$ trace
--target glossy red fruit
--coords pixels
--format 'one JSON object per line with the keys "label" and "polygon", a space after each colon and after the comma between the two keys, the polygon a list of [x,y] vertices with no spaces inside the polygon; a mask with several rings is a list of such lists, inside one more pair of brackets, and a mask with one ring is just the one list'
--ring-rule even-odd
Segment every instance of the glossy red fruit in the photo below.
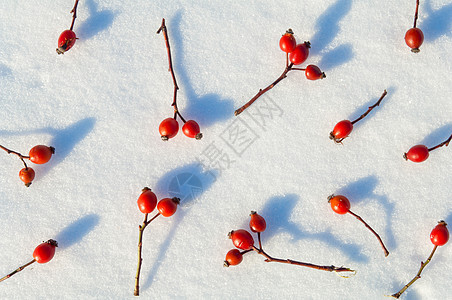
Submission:
{"label": "glossy red fruit", "polygon": [[142,192],[137,201],[138,206],[140,211],[143,213],[148,213],[152,212],[155,208],[157,204],[157,198],[155,194],[149,188],[145,187],[146,188],[143,188]]}
{"label": "glossy red fruit", "polygon": [[171,138],[173,138],[177,134],[179,129],[179,125],[177,121],[173,118],[168,118],[166,119],[165,119],[160,123],[159,130],[162,140],[166,141]]}
{"label": "glossy red fruit", "polygon": [[46,263],[50,261],[54,256],[55,252],[55,248],[58,247],[58,243],[54,240],[49,240],[46,242],[42,243],[36,247],[33,253],[33,256],[37,263]]}
{"label": "glossy red fruit", "polygon": [[419,163],[425,161],[429,156],[429,152],[428,148],[424,145],[417,145],[410,148],[408,152],[404,154],[404,159]]}
{"label": "glossy red fruit", "polygon": [[185,122],[182,128],[183,133],[188,137],[191,138],[195,138],[199,141],[202,137],[203,136],[201,132],[200,133],[200,128],[197,122],[193,120],[188,120],[190,121]]}
{"label": "glossy red fruit", "polygon": [[342,120],[335,125],[332,132],[330,132],[330,139],[332,139],[336,141],[337,142],[345,138],[350,134],[353,129],[353,124],[348,120]]}
{"label": "glossy red fruit", "polygon": [[237,265],[241,263],[243,259],[243,255],[241,253],[238,249],[233,249],[227,252],[229,253],[226,254],[226,258],[224,262],[224,266],[226,267],[228,267],[231,265]]}
{"label": "glossy red fruit", "polygon": [[47,163],[55,152],[55,150],[53,147],[49,147],[44,145],[38,145],[29,150],[29,160],[36,164],[43,164]]}
{"label": "glossy red fruit", "polygon": [[406,44],[410,47],[412,52],[416,53],[420,51],[419,48],[422,44],[424,39],[423,31],[418,28],[411,28],[406,32],[405,39]]}
{"label": "glossy red fruit", "polygon": [[447,243],[449,239],[449,232],[446,226],[447,226],[446,222],[444,221],[440,221],[437,226],[433,229],[430,235],[431,242],[435,245],[437,246],[441,246]]}
{"label": "glossy red fruit", "polygon": [[28,167],[20,170],[19,175],[20,179],[24,182],[25,186],[29,187],[31,184],[35,176],[35,173],[33,169],[29,167]]}
{"label": "glossy red fruit", "polygon": [[340,195],[334,196],[336,195],[333,195],[329,197],[329,202],[333,211],[339,214],[345,214],[349,211],[350,207],[350,203],[348,199],[344,196]]}
{"label": "glossy red fruit", "polygon": [[266,227],[266,222],[264,218],[256,212],[254,211],[252,211],[250,215],[251,219],[249,223],[249,224],[251,231],[256,232],[261,232],[265,231]]}
{"label": "glossy red fruit", "polygon": [[303,42],[305,43],[296,45],[295,49],[289,54],[289,59],[294,65],[298,65],[301,64],[308,58],[309,54],[310,43],[308,42]]}
{"label": "glossy red fruit", "polygon": [[76,33],[71,30],[64,30],[60,35],[58,41],[58,47],[56,50],[58,54],[63,54],[71,48],[75,44],[76,38]]}
{"label": "glossy red fruit", "polygon": [[239,229],[239,230],[232,231],[229,233],[229,237],[231,238],[234,245],[236,247],[243,250],[247,250],[251,249],[254,245],[254,240],[250,233],[247,231],[243,229]]}
{"label": "glossy red fruit", "polygon": [[173,215],[176,212],[178,204],[180,203],[180,199],[176,197],[172,198],[165,198],[159,201],[157,205],[157,208],[160,214],[165,217],[169,217]]}
{"label": "glossy red fruit", "polygon": [[290,29],[286,31],[286,32],[281,38],[279,42],[280,49],[285,52],[288,53],[292,52],[295,49],[296,45],[296,40],[294,36],[293,35],[293,31]]}
{"label": "glossy red fruit", "polygon": [[326,77],[325,73],[320,70],[320,68],[315,65],[308,65],[305,70],[305,74],[307,79],[311,80],[315,80],[322,79]]}

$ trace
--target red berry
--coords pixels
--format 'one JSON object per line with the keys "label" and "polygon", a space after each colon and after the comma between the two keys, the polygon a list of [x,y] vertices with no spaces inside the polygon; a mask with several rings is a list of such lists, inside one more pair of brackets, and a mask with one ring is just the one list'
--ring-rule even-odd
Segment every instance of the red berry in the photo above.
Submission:
{"label": "red berry", "polygon": [[350,207],[350,203],[348,199],[344,196],[340,195],[334,196],[336,195],[331,195],[329,198],[329,202],[333,211],[339,214],[345,214],[349,211]]}
{"label": "red berry", "polygon": [[46,242],[42,243],[36,247],[33,253],[33,256],[37,263],[46,263],[50,261],[53,257],[55,253],[55,249],[58,245],[58,243],[54,240],[49,240]]}
{"label": "red berry", "polygon": [[406,44],[410,47],[412,52],[416,53],[420,51],[419,48],[422,44],[424,39],[423,31],[418,28],[411,28],[406,32],[405,39]]}
{"label": "red berry", "polygon": [[305,43],[296,45],[295,49],[289,54],[289,59],[294,65],[298,65],[302,63],[306,60],[309,55],[310,42],[303,42]]}
{"label": "red berry", "polygon": [[243,255],[241,253],[238,249],[233,249],[227,252],[229,253],[226,254],[226,258],[224,262],[224,266],[226,267],[228,267],[231,265],[237,265],[241,263],[243,259]]}
{"label": "red berry", "polygon": [[307,79],[311,80],[315,80],[322,79],[326,77],[325,73],[322,72],[319,67],[318,67],[314,65],[308,65],[305,70],[305,74]]}
{"label": "red berry", "polygon": [[38,145],[29,150],[29,160],[36,164],[43,164],[47,163],[55,152],[55,150],[53,147],[49,147],[44,145]]}
{"label": "red berry", "polygon": [[429,152],[428,148],[424,145],[417,145],[410,148],[408,152],[404,154],[404,158],[407,160],[410,160],[414,162],[422,162],[426,160],[429,156]]}
{"label": "red berry", "polygon": [[138,206],[140,211],[143,213],[148,213],[152,212],[155,208],[157,204],[157,198],[155,194],[149,188],[145,187],[146,188],[143,188],[142,192],[137,201]]}
{"label": "red berry", "polygon": [[171,138],[173,138],[177,134],[179,129],[179,125],[177,121],[173,118],[167,118],[160,123],[159,130],[162,140],[166,141]]}
{"label": "red berry", "polygon": [[280,49],[285,52],[288,53],[292,52],[295,48],[296,46],[296,42],[295,38],[291,29],[290,29],[286,31],[286,32],[281,38],[279,42]]}
{"label": "red berry", "polygon": [[250,215],[251,219],[249,224],[251,231],[256,232],[261,232],[265,231],[266,227],[266,222],[264,218],[256,212],[254,211],[252,211]]}
{"label": "red berry", "polygon": [[345,138],[350,134],[353,129],[353,124],[348,120],[343,120],[339,122],[338,122],[333,129],[333,130],[330,134],[330,139],[334,139],[336,142],[340,142],[338,140],[344,139]]}
{"label": "red berry", "polygon": [[20,170],[19,175],[20,178],[24,183],[28,188],[30,186],[35,176],[35,173],[33,169],[29,167],[28,167]]}
{"label": "red berry", "polygon": [[247,250],[251,249],[254,245],[254,240],[250,233],[244,229],[240,229],[235,231],[230,231],[229,236],[232,240],[233,244],[238,248],[243,250]]}
{"label": "red berry", "polygon": [[75,44],[76,38],[76,33],[71,30],[64,30],[60,35],[58,41],[58,47],[56,50],[58,54],[63,54],[71,48]]}
{"label": "red berry", "polygon": [[202,137],[203,136],[201,132],[200,134],[200,128],[197,122],[193,120],[188,120],[190,121],[185,122],[182,128],[183,133],[188,137],[191,138],[195,138],[199,141]]}
{"label": "red berry", "polygon": [[437,246],[441,246],[447,243],[449,238],[449,232],[446,226],[447,226],[446,222],[442,221],[440,221],[437,226],[433,229],[430,235],[431,242],[435,245]]}
{"label": "red berry", "polygon": [[177,210],[177,206],[180,202],[179,198],[173,197],[175,198],[165,198],[159,201],[157,205],[157,208],[160,214],[165,217],[169,217],[173,215],[176,211]]}

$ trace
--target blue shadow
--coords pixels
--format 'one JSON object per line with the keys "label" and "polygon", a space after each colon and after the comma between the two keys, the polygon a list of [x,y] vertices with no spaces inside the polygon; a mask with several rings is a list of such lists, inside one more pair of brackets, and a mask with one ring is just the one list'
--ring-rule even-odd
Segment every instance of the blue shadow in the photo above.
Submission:
{"label": "blue shadow", "polygon": [[8,77],[12,76],[12,71],[7,65],[0,63],[0,77]]}
{"label": "blue shadow", "polygon": [[85,0],[85,2],[89,12],[89,17],[84,21],[76,29],[77,35],[85,39],[90,39],[96,35],[100,32],[105,30],[111,26],[115,17],[119,13],[109,10],[105,10],[99,11],[97,3],[94,2],[94,0]]}
{"label": "blue shadow", "polygon": [[452,37],[452,3],[445,5],[439,9],[433,10],[431,3],[431,0],[426,0],[422,8],[425,10],[427,18],[422,21],[423,22],[417,25],[421,28],[424,34],[425,41],[433,41],[439,38],[444,35]]}
{"label": "blue shadow", "polygon": [[62,230],[55,238],[58,243],[58,247],[63,249],[71,246],[75,244],[80,242],[83,238],[85,236],[95,228],[98,225],[100,217],[96,214],[89,214],[73,222]]}
{"label": "blue shadow", "polygon": [[[361,253],[361,247],[359,246],[343,242],[338,239],[328,230],[323,231],[323,232],[311,233],[304,230],[301,225],[290,221],[290,217],[295,206],[299,200],[298,196],[294,194],[289,194],[289,195],[273,197],[268,200],[265,205],[258,213],[264,217],[267,224],[267,229],[261,236],[264,250],[265,248],[265,240],[271,239],[275,235],[281,233],[288,233],[292,238],[291,242],[295,242],[304,239],[318,240],[330,247],[338,249],[342,252],[351,260],[357,262],[367,262],[368,258]],[[249,224],[245,224],[243,228],[247,228]]]}
{"label": "blue shadow", "polygon": [[422,140],[419,144],[421,144],[425,145],[429,148],[433,147],[443,142],[449,138],[452,134],[452,123],[449,123],[437,129],[432,132]]}
{"label": "blue shadow", "polygon": [[[193,119],[197,121],[201,127],[208,127],[217,122],[224,121],[232,117],[234,110],[232,99],[222,99],[220,95],[211,93],[203,95],[198,95],[193,88],[191,82],[184,60],[183,39],[181,34],[180,25],[182,17],[182,13],[179,9],[171,20],[169,25],[167,25],[169,38],[171,45],[174,70],[176,77],[181,84],[179,86],[185,92],[189,102],[182,111],[182,114],[186,120]],[[172,39],[175,43],[171,43]]]}
{"label": "blue shadow", "polygon": [[343,44],[338,46],[330,51],[324,53],[319,63],[323,71],[327,71],[339,66],[351,60],[354,56],[351,44],[347,43],[348,44]]}

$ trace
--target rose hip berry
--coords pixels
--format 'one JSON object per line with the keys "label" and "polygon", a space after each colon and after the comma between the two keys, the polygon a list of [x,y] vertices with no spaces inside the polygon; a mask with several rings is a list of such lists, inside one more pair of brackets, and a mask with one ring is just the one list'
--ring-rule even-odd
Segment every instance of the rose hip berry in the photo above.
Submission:
{"label": "rose hip berry", "polygon": [[279,42],[280,49],[284,52],[289,53],[293,51],[295,49],[296,45],[296,40],[291,29],[288,29],[284,35],[281,38]]}
{"label": "rose hip berry", "polygon": [[190,138],[194,138],[198,140],[200,140],[202,137],[202,133],[200,132],[200,128],[197,122],[193,120],[189,120],[185,122],[182,128],[183,133],[188,137]]}
{"label": "rose hip berry", "polygon": [[31,184],[35,176],[35,172],[31,167],[27,167],[20,170],[19,174],[19,178],[24,182],[25,186],[29,187]]}
{"label": "rose hip berry", "polygon": [[252,232],[261,232],[265,231],[266,227],[266,222],[264,218],[256,212],[254,211],[252,211],[250,215],[251,218],[249,224],[250,228]]}
{"label": "rose hip berry", "polygon": [[344,196],[340,195],[336,195],[338,196],[334,196],[328,200],[331,205],[331,209],[332,207],[333,211],[339,214],[345,214],[348,212],[349,212],[350,207],[350,203],[348,199]]}
{"label": "rose hip berry", "polygon": [[180,203],[180,199],[176,197],[172,198],[165,198],[159,201],[157,205],[157,208],[160,214],[165,217],[169,217],[173,215],[176,212],[178,204]]}
{"label": "rose hip berry", "polygon": [[43,264],[41,263],[46,263],[50,261],[54,256],[55,252],[55,248],[59,245],[58,244],[55,240],[49,240],[46,242],[42,243],[36,247],[33,253],[33,256],[36,261],[37,262]]}
{"label": "rose hip berry", "polygon": [[339,122],[338,122],[330,133],[330,139],[332,139],[339,142],[345,138],[351,133],[353,129],[353,125],[351,121],[349,120],[343,120]]}
{"label": "rose hip berry", "polygon": [[233,249],[229,251],[228,251],[226,255],[226,260],[225,258],[224,265],[225,267],[229,267],[231,265],[237,265],[241,263],[243,259],[243,256],[241,252],[237,249]]}
{"label": "rose hip berry", "polygon": [[58,41],[58,47],[55,51],[59,54],[63,54],[67,51],[73,47],[77,38],[75,33],[73,30],[74,25],[76,17],[77,17],[76,13],[79,0],[76,0],[73,9],[72,8],[71,12],[73,15],[71,24],[70,29],[63,31],[60,35]]}
{"label": "rose hip berry", "polygon": [[160,123],[159,130],[162,140],[166,141],[171,138],[172,138],[177,135],[179,129],[179,125],[175,118],[166,118]]}
{"label": "rose hip berry", "polygon": [[251,249],[254,245],[254,240],[250,233],[247,231],[243,229],[238,229],[240,230],[231,231],[228,235],[230,239],[232,239],[234,246],[238,248],[243,250],[247,250]]}
{"label": "rose hip berry", "polygon": [[143,188],[142,192],[137,201],[138,206],[140,211],[143,213],[148,213],[152,212],[155,208],[157,204],[157,198],[155,194],[147,187]]}
{"label": "rose hip berry", "polygon": [[44,145],[38,145],[29,150],[29,160],[36,164],[43,164],[47,163],[55,152],[55,150],[53,147],[49,147]]}
{"label": "rose hip berry", "polygon": [[433,229],[430,235],[431,242],[436,246],[442,246],[446,244],[448,242],[449,238],[449,232],[446,226],[447,226],[446,222],[444,221],[439,221],[437,226]]}
{"label": "rose hip berry", "polygon": [[322,79],[326,77],[325,73],[320,70],[320,68],[315,65],[308,65],[305,70],[305,75],[307,79],[311,80],[315,80]]}
{"label": "rose hip berry", "polygon": [[404,159],[419,163],[425,161],[429,156],[429,152],[428,148],[424,145],[417,145],[410,148],[408,152],[404,154]]}
{"label": "rose hip berry", "polygon": [[412,52],[416,53],[420,52],[419,47],[423,44],[424,36],[422,31],[418,28],[411,28],[406,32],[405,39],[406,44],[410,47]]}
{"label": "rose hip berry", "polygon": [[301,64],[308,58],[309,54],[310,43],[306,41],[302,44],[300,44],[296,45],[295,49],[289,54],[289,59],[294,65],[298,65]]}

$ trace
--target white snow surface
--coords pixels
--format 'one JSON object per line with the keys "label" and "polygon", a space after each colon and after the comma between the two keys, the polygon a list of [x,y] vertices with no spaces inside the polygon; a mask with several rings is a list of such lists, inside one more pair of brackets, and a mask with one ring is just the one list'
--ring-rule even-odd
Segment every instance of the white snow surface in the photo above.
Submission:
{"label": "white snow surface", "polygon": [[[67,53],[58,56],[55,50],[59,34],[70,26],[74,1],[25,1],[3,0],[0,6],[0,144],[26,155],[33,145],[44,144],[57,148],[52,160],[44,165],[28,164],[37,171],[33,184],[27,189],[17,176],[22,164],[16,156],[0,151],[0,225],[0,278],[31,260],[35,246],[51,238],[60,242],[54,258],[47,264],[34,264],[0,283],[0,299],[132,299],[137,265],[138,228],[144,217],[135,204],[143,186],[151,187],[159,199],[179,195],[183,200],[174,217],[156,219],[144,231],[140,297],[147,299],[386,299],[410,281],[433,249],[429,234],[440,219],[452,224],[451,172],[452,148],[437,148],[424,163],[406,162],[402,156],[411,146],[421,143],[431,147],[447,139],[452,132],[452,55],[452,2],[444,0],[420,2],[418,25],[426,36],[420,52],[414,55],[404,43],[404,34],[413,24],[415,1],[338,0],[316,1],[160,1],[80,0],[74,29],[79,39]],[[347,280],[332,273],[278,263],[266,263],[256,252],[245,254],[242,264],[224,269],[222,260],[233,246],[227,235],[229,231],[248,227],[250,210],[256,210],[267,219],[267,230],[262,233],[263,247],[270,255],[323,265],[346,266],[358,272]],[[310,40],[312,49],[304,65],[317,64],[328,78],[309,82],[301,71],[290,71],[287,77],[236,118],[232,112],[281,75],[285,66],[285,54],[278,48],[279,38],[290,27],[299,42]],[[440,246],[419,280],[402,295],[401,299],[451,299],[452,245]],[[162,142],[157,128],[162,120],[172,116],[172,83],[163,36],[155,33],[166,18],[176,77],[179,83],[178,106],[185,118],[197,120],[205,137],[199,141],[185,137],[182,132],[167,142]],[[349,197],[352,209],[379,233],[391,253],[386,259],[377,240],[354,216],[334,214],[326,198],[333,193]],[[357,123],[351,135],[339,146],[327,137],[337,121],[357,118],[379,98],[385,88],[389,94],[366,118]]]}

